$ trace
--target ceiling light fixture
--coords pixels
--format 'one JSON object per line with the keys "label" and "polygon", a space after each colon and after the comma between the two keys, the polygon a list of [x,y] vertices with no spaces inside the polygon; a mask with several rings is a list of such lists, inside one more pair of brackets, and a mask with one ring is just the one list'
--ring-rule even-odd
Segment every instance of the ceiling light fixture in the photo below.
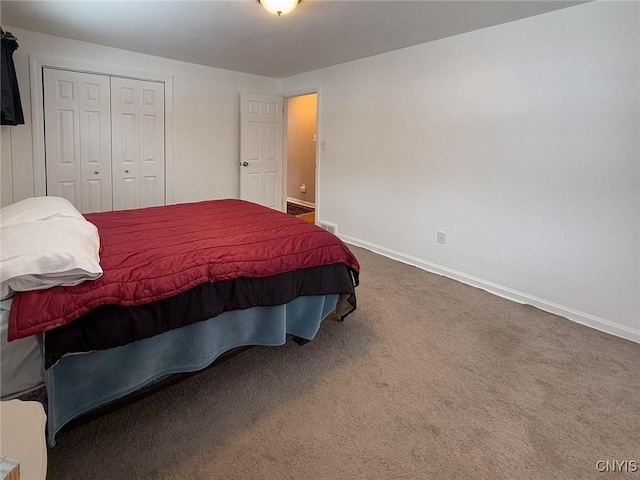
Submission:
{"label": "ceiling light fixture", "polygon": [[264,8],[270,12],[279,15],[286,14],[292,11],[298,4],[302,0],[257,0]]}

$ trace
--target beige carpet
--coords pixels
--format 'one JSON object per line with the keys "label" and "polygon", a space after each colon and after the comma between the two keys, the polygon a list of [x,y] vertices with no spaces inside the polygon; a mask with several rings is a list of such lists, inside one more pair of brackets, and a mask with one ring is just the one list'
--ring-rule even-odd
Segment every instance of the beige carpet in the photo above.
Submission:
{"label": "beige carpet", "polygon": [[292,342],[281,348],[254,348],[216,367],[125,408],[58,436],[58,445],[49,451],[49,479],[66,479],[565,479],[639,478],[640,473],[622,475],[598,473],[597,460],[634,460],[640,464],[640,345],[598,332],[528,306],[519,305],[457,282],[354,248],[362,266],[361,285],[358,289],[358,310],[343,323],[327,319],[314,341],[302,347]]}

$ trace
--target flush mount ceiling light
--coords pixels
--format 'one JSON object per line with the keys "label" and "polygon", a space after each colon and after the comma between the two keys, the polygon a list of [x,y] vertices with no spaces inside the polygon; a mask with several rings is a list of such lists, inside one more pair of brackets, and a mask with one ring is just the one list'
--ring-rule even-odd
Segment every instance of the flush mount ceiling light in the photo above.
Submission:
{"label": "flush mount ceiling light", "polygon": [[300,0],[257,0],[266,10],[279,16],[291,12],[297,6]]}

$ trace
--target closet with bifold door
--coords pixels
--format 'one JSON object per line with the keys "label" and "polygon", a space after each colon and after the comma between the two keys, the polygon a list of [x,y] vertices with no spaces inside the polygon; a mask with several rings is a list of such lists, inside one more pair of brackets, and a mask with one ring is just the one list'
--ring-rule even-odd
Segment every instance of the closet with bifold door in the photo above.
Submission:
{"label": "closet with bifold door", "polygon": [[86,213],[165,205],[165,156],[164,83],[158,82],[44,67],[43,75],[45,146],[46,194],[67,198],[81,212]]}

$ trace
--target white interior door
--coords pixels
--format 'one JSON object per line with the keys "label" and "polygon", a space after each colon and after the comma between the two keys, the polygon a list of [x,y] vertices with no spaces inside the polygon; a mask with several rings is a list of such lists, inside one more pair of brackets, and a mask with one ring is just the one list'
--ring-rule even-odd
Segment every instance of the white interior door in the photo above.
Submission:
{"label": "white interior door", "polygon": [[111,82],[113,161],[113,210],[153,206],[165,204],[165,160],[164,137],[164,83],[112,77]]}
{"label": "white interior door", "polygon": [[67,198],[82,213],[112,210],[110,103],[109,76],[82,73],[44,68],[44,94],[45,138],[47,194]]}
{"label": "white interior door", "polygon": [[282,112],[282,97],[251,94],[241,94],[241,112],[240,116],[241,126],[240,159],[240,198],[280,210],[283,209],[282,179],[283,145],[282,131],[283,125]]}

